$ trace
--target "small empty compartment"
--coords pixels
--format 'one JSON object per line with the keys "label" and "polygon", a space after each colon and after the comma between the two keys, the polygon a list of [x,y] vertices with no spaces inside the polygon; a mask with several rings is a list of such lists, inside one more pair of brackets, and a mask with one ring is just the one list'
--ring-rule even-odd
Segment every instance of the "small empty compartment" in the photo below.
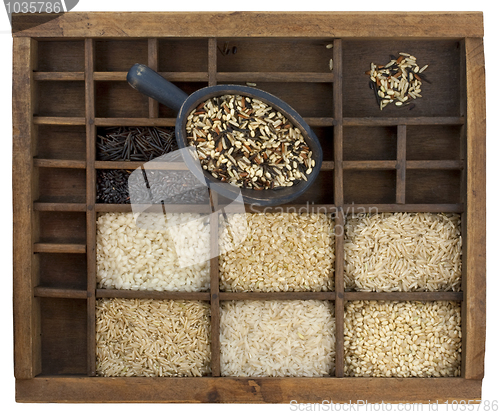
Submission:
{"label": "small empty compartment", "polygon": [[44,287],[68,289],[76,289],[85,290],[87,286],[87,259],[85,254],[39,253],[35,255],[38,259],[39,275],[39,285]]}
{"label": "small empty compartment", "polygon": [[393,126],[370,127],[362,126],[344,127],[343,132],[343,156],[344,160],[396,160],[397,156],[397,128]]}
{"label": "small empty compartment", "polygon": [[38,125],[37,146],[36,157],[42,159],[82,160],[86,160],[86,133],[85,126],[53,125]]}
{"label": "small empty compartment", "polygon": [[456,125],[426,125],[424,126],[407,126],[407,135],[406,156],[407,160],[460,160],[460,138],[462,126]]}
{"label": "small empty compartment", "polygon": [[[190,95],[196,91],[203,88],[208,86],[208,84],[204,82],[173,82],[175,85],[187,94]],[[159,118],[173,118],[177,117],[177,112],[169,108],[162,104],[159,104]]]}
{"label": "small empty compartment", "polygon": [[280,39],[267,38],[263,39],[218,39],[217,70],[221,72],[322,72],[326,73],[330,72],[329,64],[332,54],[332,49],[325,48],[332,40],[310,39]]}
{"label": "small empty compartment", "polygon": [[[343,117],[369,117],[460,116],[461,77],[460,79],[461,66],[459,42],[452,40],[343,40]],[[400,52],[408,53],[416,57],[416,63],[421,67],[429,65],[423,74],[430,84],[422,80],[421,97],[411,101],[415,103],[415,107],[405,106],[398,107],[391,103],[381,110],[369,85],[370,78],[365,72],[370,70],[371,63],[384,66],[391,61],[391,55],[398,57]]]}
{"label": "small empty compartment", "polygon": [[396,170],[344,170],[343,174],[344,198],[344,204],[388,204],[395,203],[396,195]]}
{"label": "small empty compartment", "polygon": [[38,47],[38,53],[37,51],[38,60],[36,70],[42,72],[84,72],[84,55],[85,53],[83,40],[66,40],[56,41],[52,40],[48,41],[39,40],[37,45]]}
{"label": "small empty compartment", "polygon": [[39,237],[37,242],[44,243],[57,243],[80,244],[84,244],[86,241],[86,217],[85,212],[49,212],[42,211],[38,212],[37,211],[39,227]]}
{"label": "small empty compartment", "polygon": [[290,204],[334,204],[334,176],[332,171],[320,171],[320,172],[313,184],[300,196],[296,199],[292,200]]}
{"label": "small empty compartment", "polygon": [[38,202],[50,202],[73,203],[85,203],[86,197],[86,171],[82,169],[48,168],[40,168],[38,170],[38,187],[39,193]]}
{"label": "small empty compartment", "polygon": [[40,312],[41,343],[42,375],[78,375],[87,374],[87,300],[51,298],[39,298]]}
{"label": "small empty compartment", "polygon": [[334,159],[333,147],[334,127],[311,127],[312,131],[316,134],[320,143],[323,153],[323,161],[333,161]]}
{"label": "small empty compartment", "polygon": [[406,177],[406,203],[411,204],[440,204],[438,203],[449,204],[460,203],[460,192],[461,170],[407,170]]}
{"label": "small empty compartment", "polygon": [[96,55],[95,70],[99,72],[114,71],[118,71],[127,72],[135,63],[148,64],[148,42],[146,38],[141,40],[97,40],[95,43],[95,51]]}
{"label": "small empty compartment", "polygon": [[96,100],[95,105],[96,117],[120,117],[139,118],[148,117],[148,97],[132,88],[127,82],[113,81],[100,81],[96,83]]}
{"label": "small empty compartment", "polygon": [[34,115],[45,116],[78,117],[85,117],[85,83],[82,81],[40,81],[36,83],[38,102],[38,112]]}
{"label": "small empty compartment", "polygon": [[158,70],[161,72],[208,72],[208,41],[205,39],[161,39],[158,43]]}

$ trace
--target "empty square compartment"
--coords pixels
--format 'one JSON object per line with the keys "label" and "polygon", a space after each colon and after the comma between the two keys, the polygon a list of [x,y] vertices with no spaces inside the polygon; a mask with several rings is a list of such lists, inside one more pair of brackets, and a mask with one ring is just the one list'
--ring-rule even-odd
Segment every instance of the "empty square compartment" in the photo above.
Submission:
{"label": "empty square compartment", "polygon": [[[277,97],[293,108],[302,117],[333,117],[333,84],[329,83],[311,82],[313,83],[297,82],[256,82],[256,88],[263,90]],[[253,82],[250,78],[249,81]]]}
{"label": "empty square compartment", "polygon": [[311,127],[312,131],[316,134],[320,143],[323,153],[323,161],[333,161],[334,159],[333,141],[334,133],[334,127]]}
{"label": "empty square compartment", "polygon": [[115,81],[96,81],[95,104],[96,117],[141,118],[148,117],[148,97],[131,87],[127,82]]}
{"label": "empty square compartment", "polygon": [[207,39],[159,39],[158,44],[158,72],[208,72],[208,43]]}
{"label": "empty square compartment", "polygon": [[130,40],[95,40],[95,71],[99,72],[114,71],[128,72],[131,67],[136,63],[148,65],[148,39],[132,39]]}
{"label": "empty square compartment", "polygon": [[85,49],[83,40],[50,40],[46,41],[40,39],[37,43],[37,60],[36,70],[42,72],[83,72],[85,68]]}
{"label": "empty square compartment", "polygon": [[38,222],[38,240],[35,242],[44,243],[56,243],[79,244],[86,244],[86,216],[85,212],[58,212],[38,211],[36,214],[36,219]]}
{"label": "empty square compartment", "polygon": [[382,126],[378,127],[372,126],[354,126],[352,127],[344,127],[343,132],[343,159],[347,161],[367,160],[396,160],[397,156],[397,128],[394,126]]}
{"label": "empty square compartment", "polygon": [[407,170],[406,175],[406,204],[453,204],[460,203],[461,199],[460,191],[461,191],[461,170]]}
{"label": "empty square compartment", "polygon": [[[241,38],[237,39],[218,39],[217,68],[218,72],[317,72],[329,73],[329,62],[332,57],[332,50],[325,47],[331,42],[331,40],[311,39],[285,39],[269,38],[261,39],[257,38],[251,39]],[[229,53],[225,54],[226,46]],[[237,53],[232,53],[235,47]]]}
{"label": "empty square compartment", "polygon": [[304,193],[297,198],[291,201],[290,204],[308,204],[312,206],[315,204],[334,204],[334,173],[331,171],[320,171],[315,181]]}
{"label": "empty square compartment", "polygon": [[38,253],[34,255],[38,262],[39,276],[38,285],[45,287],[54,288],[71,289],[86,290],[87,284],[87,258],[85,254],[51,253]]}
{"label": "empty square compartment", "polygon": [[344,204],[388,204],[395,203],[396,199],[396,170],[344,170],[343,175],[344,199]]}
{"label": "empty square compartment", "polygon": [[85,126],[57,125],[37,125],[37,144],[36,157],[42,159],[80,160],[83,161],[86,159],[86,130]]}
{"label": "empty square compartment", "polygon": [[459,125],[425,125],[415,126],[411,125],[407,127],[407,133],[406,156],[407,160],[460,160],[461,135],[461,131],[463,127]]}
{"label": "empty square compartment", "polygon": [[35,115],[42,116],[75,117],[85,117],[85,83],[82,81],[39,81],[35,83],[37,99],[37,110]]}
{"label": "empty square compartment", "polygon": [[87,300],[52,298],[39,298],[35,301],[39,304],[40,312],[41,346],[41,375],[87,375],[87,335]]}
{"label": "empty square compartment", "polygon": [[[462,115],[460,111],[460,101],[462,81],[460,76],[461,68],[460,43],[455,40],[412,40],[343,40],[343,69],[342,73],[343,101],[343,117],[411,117],[424,116],[439,117],[449,116],[456,117]],[[429,65],[423,74],[431,83],[423,82],[421,92],[422,98],[414,99],[415,107],[409,111],[409,106],[398,107],[391,103],[381,110],[369,85],[370,78],[365,72],[370,70],[371,63],[378,65],[386,65],[391,59],[390,55],[399,56],[400,52],[409,53],[416,57],[418,66]]]}
{"label": "empty square compartment", "polygon": [[86,197],[86,169],[50,168],[38,167],[38,202],[82,203],[85,203]]}

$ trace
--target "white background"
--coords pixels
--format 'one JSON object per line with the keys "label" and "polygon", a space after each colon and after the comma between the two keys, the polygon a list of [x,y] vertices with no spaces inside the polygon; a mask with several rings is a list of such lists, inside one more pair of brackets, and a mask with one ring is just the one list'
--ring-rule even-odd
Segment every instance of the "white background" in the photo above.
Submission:
{"label": "white background", "polygon": [[[189,2],[142,0],[138,1],[80,0],[74,11],[243,11],[247,10],[264,11],[466,11],[484,11],[484,35],[487,91],[487,207],[487,328],[485,374],[483,385],[483,400],[500,400],[500,388],[497,384],[500,373],[498,293],[500,293],[500,280],[497,262],[500,246],[498,239],[500,228],[496,218],[499,214],[494,208],[500,206],[497,168],[500,160],[500,135],[497,131],[500,91],[500,66],[499,51],[500,15],[497,1],[462,1],[416,0],[410,1],[334,1],[306,0],[300,7],[288,1],[265,0],[237,1],[220,0],[216,2],[195,0]],[[13,365],[12,288],[12,192],[11,188],[12,132],[11,114],[12,80],[12,40],[8,18],[3,8],[0,12],[0,97],[1,108],[0,137],[3,146],[0,155],[1,216],[0,263],[3,267],[0,277],[3,294],[0,304],[1,342],[2,351],[0,363],[1,371],[0,404],[4,414],[26,411],[41,413],[62,414],[70,411],[74,414],[87,413],[121,413],[126,414],[147,411],[158,413],[185,412],[205,412],[249,414],[255,412],[292,413],[288,405],[130,405],[113,405],[15,404]],[[451,413],[451,409],[441,406],[438,411]]]}

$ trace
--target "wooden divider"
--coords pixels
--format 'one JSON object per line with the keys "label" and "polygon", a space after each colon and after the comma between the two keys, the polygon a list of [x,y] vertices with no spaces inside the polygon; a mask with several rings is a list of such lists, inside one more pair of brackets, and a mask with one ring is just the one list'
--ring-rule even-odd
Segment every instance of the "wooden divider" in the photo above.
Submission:
{"label": "wooden divider", "polygon": [[335,371],[335,377],[344,377],[344,279],[343,275],[344,269],[344,257],[343,253],[344,233],[344,215],[342,207],[344,203],[343,180],[343,115],[342,52],[342,39],[334,39],[332,51],[334,84],[333,85],[333,107],[335,124],[334,129],[333,143],[334,159],[334,202],[337,208],[335,214],[335,290],[336,294],[335,301],[336,344]]}
{"label": "wooden divider", "polygon": [[[219,206],[217,193],[210,190],[210,202],[212,210],[210,218],[210,291],[211,325],[211,373],[213,377],[218,377],[221,375],[220,362],[220,308],[219,285],[219,214],[218,210]],[[217,83],[216,72],[217,74],[217,39],[213,38],[208,38],[208,74],[209,86],[215,86]]]}
{"label": "wooden divider", "polygon": [[[158,38],[148,38],[148,65],[152,70],[158,71]],[[159,117],[159,105],[158,101],[157,101],[152,98],[148,98],[149,110],[149,118],[155,119]]]}
{"label": "wooden divider", "polygon": [[406,176],[406,125],[400,123],[397,127],[397,162],[396,169],[397,167],[396,184],[396,203],[401,204],[405,204]]}
{"label": "wooden divider", "polygon": [[96,213],[95,209],[96,197],[96,172],[95,168],[96,146],[95,105],[95,85],[93,76],[95,67],[95,44],[93,39],[85,39],[85,85],[86,137],[87,155],[86,160],[87,164],[86,175],[86,202],[87,206],[86,213],[87,259],[87,317],[88,375],[95,376],[96,370],[96,334],[95,329],[96,309],[96,234]]}

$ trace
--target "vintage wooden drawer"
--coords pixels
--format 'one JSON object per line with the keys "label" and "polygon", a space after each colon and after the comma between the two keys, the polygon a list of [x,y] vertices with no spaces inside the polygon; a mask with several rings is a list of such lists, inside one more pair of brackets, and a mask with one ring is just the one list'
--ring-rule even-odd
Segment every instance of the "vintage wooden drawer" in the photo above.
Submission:
{"label": "vintage wooden drawer", "polygon": [[[16,399],[21,402],[307,402],[347,402],[362,399],[371,402],[434,402],[448,399],[479,400],[484,369],[485,316],[485,91],[482,13],[251,13],[69,13],[51,19],[46,16],[14,15],[13,81],[14,297]],[[97,289],[96,281],[96,217],[102,212],[129,212],[131,206],[96,203],[96,172],[100,169],[134,169],[142,163],[96,160],[96,140],[99,129],[112,126],[175,126],[175,112],[134,91],[126,82],[126,72],[135,62],[147,64],[189,94],[206,85],[251,83],[278,96],[297,110],[319,136],[324,152],[322,171],[310,191],[294,202],[294,206],[337,212],[435,212],[459,213],[462,221],[462,282],[460,291],[416,292],[363,292],[344,289],[344,235],[335,237],[335,291],[311,292],[224,292],[220,291],[218,257],[210,261],[210,291],[189,293]],[[96,377],[96,300],[107,297],[179,299],[209,301],[211,313],[211,375],[201,377]],[[344,309],[354,300],[457,301],[461,304],[462,347],[460,376],[432,378],[354,377],[345,374]],[[220,369],[220,305],[225,300],[315,299],[333,302],[336,322],[335,372],[325,377],[224,377]],[[365,73],[373,62],[383,65],[400,52],[414,53],[421,65],[430,64],[416,107],[390,105],[380,111]],[[343,215],[337,215],[336,224],[344,227]]]}

